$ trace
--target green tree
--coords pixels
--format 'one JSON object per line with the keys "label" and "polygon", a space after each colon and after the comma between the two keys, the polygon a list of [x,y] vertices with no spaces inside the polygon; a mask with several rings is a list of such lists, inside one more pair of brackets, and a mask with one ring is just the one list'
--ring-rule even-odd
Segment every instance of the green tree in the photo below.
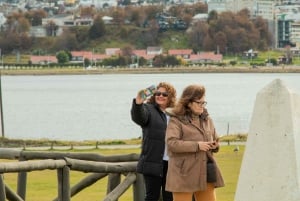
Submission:
{"label": "green tree", "polygon": [[87,58],[85,58],[84,61],[84,66],[87,67],[91,65],[91,61]]}
{"label": "green tree", "polygon": [[59,51],[56,55],[56,59],[57,58],[59,64],[63,64],[68,62],[69,61],[69,57],[67,52],[62,50],[63,51]]}
{"label": "green tree", "polygon": [[207,21],[210,25],[210,23],[216,21],[218,18],[218,13],[214,10],[213,10],[209,12]]}
{"label": "green tree", "polygon": [[89,31],[89,35],[90,39],[96,39],[101,37],[105,35],[106,30],[105,29],[105,25],[100,15],[97,15],[95,19],[94,18],[94,22]]}

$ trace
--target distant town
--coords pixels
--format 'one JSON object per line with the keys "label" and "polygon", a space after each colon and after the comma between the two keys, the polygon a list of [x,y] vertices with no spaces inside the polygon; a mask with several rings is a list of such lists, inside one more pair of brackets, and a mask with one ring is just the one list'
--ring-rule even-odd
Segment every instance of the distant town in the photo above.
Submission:
{"label": "distant town", "polygon": [[[146,65],[174,65],[210,63],[222,65],[224,54],[238,54],[251,59],[257,57],[260,51],[273,50],[282,51],[282,58],[276,58],[276,62],[291,63],[294,57],[300,57],[300,0],[242,0],[211,0],[207,1],[179,0],[172,1],[114,0],[39,0],[0,0],[0,52],[2,67],[5,62],[4,55],[16,54],[18,59],[20,54],[29,54],[28,65],[37,64],[66,63],[81,64],[85,66],[92,66],[100,63],[111,67],[113,63],[122,64],[118,57],[122,56],[127,61],[123,61],[124,66],[135,67]],[[87,33],[90,41],[100,39],[105,33],[105,26],[122,26],[124,25],[135,25],[141,29],[145,28],[142,46],[138,47],[135,44],[129,47],[124,45],[103,48],[102,52],[90,50],[79,44],[86,41],[82,37],[83,33]],[[225,33],[211,32],[217,28],[212,22],[221,23],[221,18],[225,22],[227,16],[241,16],[240,24],[246,31],[251,30],[259,35],[252,38],[253,42],[247,44],[243,41],[234,44],[234,38],[230,40],[230,35],[234,35],[234,28],[228,32],[228,27],[218,28]],[[158,33],[174,31],[188,34],[189,46],[165,48],[156,41],[155,37],[159,37]],[[76,38],[76,45],[57,46],[63,42],[56,40],[56,45],[48,45],[46,52],[42,46],[40,48],[36,45],[43,42],[37,42],[49,37],[57,39],[62,36],[73,37],[73,32]],[[236,34],[235,39],[242,39],[242,32]],[[73,27],[79,28],[74,32],[67,31]],[[251,40],[250,31],[244,40]],[[248,19],[253,25],[247,24],[243,19]],[[147,13],[147,16],[142,16],[138,11]],[[260,19],[266,24],[266,30],[260,28],[265,26]],[[183,12],[180,8],[191,11]],[[239,23],[237,18],[233,23]],[[150,8],[154,10],[151,15]],[[50,47],[55,46],[51,52]],[[255,25],[255,29],[249,27]],[[159,59],[165,61],[159,63]],[[15,41],[13,45],[10,40]],[[203,29],[207,25],[207,30]],[[154,32],[154,27],[158,32]]]}

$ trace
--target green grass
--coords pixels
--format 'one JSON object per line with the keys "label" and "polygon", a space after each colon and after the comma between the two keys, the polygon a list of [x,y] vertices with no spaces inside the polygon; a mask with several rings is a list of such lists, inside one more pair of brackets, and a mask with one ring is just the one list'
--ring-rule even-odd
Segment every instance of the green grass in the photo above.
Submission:
{"label": "green grass", "polygon": [[[244,150],[244,146],[240,146],[240,150],[239,153],[234,153],[233,150],[235,146],[231,145],[230,146],[224,145],[221,148],[219,153],[215,154],[216,159],[223,175],[225,183],[225,187],[216,189],[218,201],[233,201],[236,188],[240,167]],[[32,201],[42,201],[53,200],[57,193],[57,178],[55,170],[47,170],[43,171],[37,171],[29,172],[27,178],[27,186],[26,199]],[[107,178],[104,178],[93,185],[87,188],[72,198],[72,201],[83,201],[100,200],[105,197],[106,193]],[[96,149],[88,151],[105,155],[124,154],[133,153],[139,153],[140,149],[123,149],[119,150],[105,149],[103,150]],[[8,173],[4,175],[4,182],[14,189],[16,189],[17,173]],[[70,180],[71,186],[75,184],[90,173],[71,171],[70,176]],[[131,188],[122,195],[119,201],[132,201],[132,188]]]}
{"label": "green grass", "polygon": [[217,197],[218,201],[232,201],[234,200],[234,196],[237,185],[238,177],[242,160],[242,158],[244,151],[244,146],[240,146],[240,149],[238,153],[234,152],[233,153],[234,146],[222,146],[220,152],[215,155],[216,158],[218,162],[219,167],[221,170],[225,183],[225,187],[219,188],[217,190]]}

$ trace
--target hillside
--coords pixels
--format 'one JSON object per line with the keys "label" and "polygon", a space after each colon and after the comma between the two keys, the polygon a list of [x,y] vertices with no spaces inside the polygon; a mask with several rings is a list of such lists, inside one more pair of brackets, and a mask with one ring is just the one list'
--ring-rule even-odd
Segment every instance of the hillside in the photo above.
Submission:
{"label": "hillside", "polygon": [[[130,47],[134,49],[143,49],[147,48],[148,44],[154,44],[151,46],[156,46],[157,43],[166,51],[171,48],[175,49],[190,48],[188,42],[186,32],[181,30],[175,31],[176,30],[171,30],[164,32],[158,32],[157,36],[152,35],[151,33],[144,28],[128,25],[119,26],[113,25],[108,25],[106,29],[106,34],[98,39],[92,40],[88,39],[88,37],[85,37],[88,31],[86,28],[75,28],[71,30],[72,34],[75,34],[77,38],[80,38],[80,43],[76,42],[73,43],[69,37],[65,38],[71,46],[77,47],[78,50],[84,50],[93,51],[99,53],[104,53],[106,48],[119,48]],[[45,38],[36,39],[31,51],[35,51],[39,50],[43,53],[49,53],[56,54],[52,49],[57,49],[56,44],[50,36]],[[61,39],[61,43],[67,42]]]}

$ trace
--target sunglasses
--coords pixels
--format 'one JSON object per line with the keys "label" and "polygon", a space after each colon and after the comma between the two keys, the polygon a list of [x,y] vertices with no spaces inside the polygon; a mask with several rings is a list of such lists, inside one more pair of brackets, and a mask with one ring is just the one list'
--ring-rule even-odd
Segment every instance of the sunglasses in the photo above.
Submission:
{"label": "sunglasses", "polygon": [[166,92],[155,92],[154,95],[157,96],[161,96],[162,95],[164,97],[168,97],[168,93]]}

